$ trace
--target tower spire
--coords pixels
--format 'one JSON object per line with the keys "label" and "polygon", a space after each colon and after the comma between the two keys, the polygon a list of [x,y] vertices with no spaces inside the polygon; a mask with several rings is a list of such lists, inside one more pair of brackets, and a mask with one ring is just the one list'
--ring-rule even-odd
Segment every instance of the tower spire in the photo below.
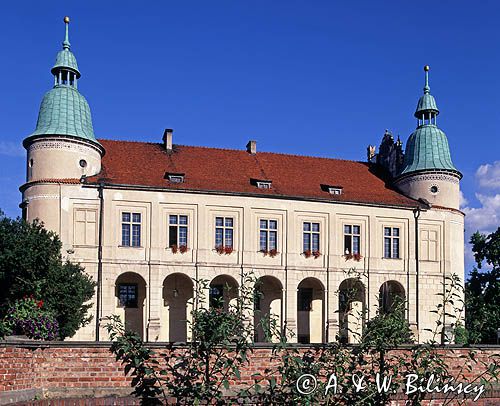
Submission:
{"label": "tower spire", "polygon": [[51,71],[55,78],[55,85],[67,84],[76,87],[76,79],[79,79],[81,75],[79,71],[76,59],[70,48],[71,45],[69,39],[69,26],[70,18],[66,16],[64,17],[65,29],[65,38],[62,43],[63,49],[59,51],[56,57],[56,62]]}
{"label": "tower spire", "polygon": [[419,99],[416,110],[414,114],[418,121],[417,126],[428,124],[436,124],[436,118],[439,113],[436,102],[434,98],[430,93],[429,78],[429,72],[430,68],[428,64],[424,66],[425,78],[425,84],[423,89],[424,93]]}
{"label": "tower spire", "polygon": [[425,65],[424,67],[425,75],[425,79],[424,94],[428,94],[430,93],[429,80],[429,73],[430,67],[429,65]]}
{"label": "tower spire", "polygon": [[84,97],[79,93],[77,83],[81,77],[75,56],[70,49],[69,34],[69,24],[70,20],[68,16],[64,17],[65,29],[65,37],[63,43],[63,49],[58,51],[55,64],[50,70],[54,78],[54,86],[43,98],[35,131],[28,138],[52,135],[72,136],[90,141],[98,145],[93,130],[90,109],[87,102]]}
{"label": "tower spire", "polygon": [[402,169],[395,181],[395,185],[402,193],[415,199],[426,199],[430,204],[459,209],[459,181],[463,176],[453,164],[446,134],[437,126],[436,118],[439,113],[434,97],[430,94],[429,77],[429,65],[424,65],[425,84],[414,114],[417,119],[417,127],[407,140]]}
{"label": "tower spire", "polygon": [[68,50],[70,49],[69,34],[69,26],[70,18],[67,16],[64,17],[65,29],[65,39],[63,42],[63,49]]}

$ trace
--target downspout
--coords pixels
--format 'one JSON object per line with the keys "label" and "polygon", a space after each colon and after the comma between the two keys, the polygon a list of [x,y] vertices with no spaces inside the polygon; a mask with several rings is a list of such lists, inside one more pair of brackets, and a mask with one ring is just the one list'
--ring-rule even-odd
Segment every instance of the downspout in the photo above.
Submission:
{"label": "downspout", "polygon": [[283,223],[283,252],[285,281],[282,295],[282,299],[281,326],[281,331],[286,343],[288,341],[287,332],[287,320],[288,310],[287,312],[288,304],[288,265],[288,243],[289,235],[288,230],[289,224],[288,211],[285,216],[284,224],[286,220],[286,229]]}
{"label": "downspout", "polygon": [[[192,310],[197,310],[199,306],[199,248],[200,250],[199,241],[199,214],[196,210],[196,237],[194,237],[193,238],[193,246],[196,238],[196,242],[195,265],[195,280],[193,286],[194,292],[193,290],[194,304],[193,302],[194,309]],[[191,340],[193,340],[192,333],[191,335]]]}
{"label": "downspout", "polygon": [[[421,210],[418,206],[413,212],[415,221],[415,262],[416,282],[415,286],[416,296],[416,311],[415,318],[417,330],[418,335],[420,333],[419,324],[419,225],[418,220],[421,214]],[[408,290],[408,302],[409,300],[409,288]]]}
{"label": "downspout", "polygon": [[330,271],[329,262],[330,255],[328,254],[330,253],[326,254],[326,268],[327,266],[326,273],[326,290],[325,294],[326,306],[326,313],[325,318],[326,318],[324,339],[325,343],[329,343],[329,329],[330,317],[329,319],[330,312],[329,314],[330,302],[329,298],[330,296]]}
{"label": "downspout", "polygon": [[[240,259],[241,263],[240,270],[240,286],[238,290],[238,296],[240,296],[240,292],[243,286],[244,282],[244,265],[245,267],[244,260],[245,234],[245,216],[243,212],[241,223],[241,248]],[[233,236],[233,248],[234,246],[234,234]]]}
{"label": "downspout", "polygon": [[151,261],[152,249],[152,230],[153,222],[152,207],[151,212],[149,218],[150,223],[149,225],[148,242],[149,246],[148,253],[148,290],[147,294],[148,298],[147,303],[147,317],[148,323],[147,321],[146,336],[146,342],[150,342],[150,335],[151,313],[151,303],[152,281]]}
{"label": "downspout", "polygon": [[[366,284],[367,286],[365,295],[366,304],[366,308],[362,308],[362,327],[361,331],[363,334],[366,324],[370,317],[370,299],[371,295],[369,294],[370,290],[370,261],[372,249],[371,248],[371,243],[369,246],[367,243],[367,247],[366,268]],[[369,237],[371,230],[370,226],[370,222],[368,220],[368,235]],[[339,331],[340,329],[340,319],[339,321]]]}
{"label": "downspout", "polygon": [[97,281],[97,289],[96,330],[96,341],[100,341],[100,321],[102,310],[102,300],[101,296],[102,286],[102,253],[103,231],[104,223],[103,225],[104,212],[104,200],[103,193],[104,185],[101,181],[98,188],[98,194],[100,202],[99,219],[98,247],[98,258]]}

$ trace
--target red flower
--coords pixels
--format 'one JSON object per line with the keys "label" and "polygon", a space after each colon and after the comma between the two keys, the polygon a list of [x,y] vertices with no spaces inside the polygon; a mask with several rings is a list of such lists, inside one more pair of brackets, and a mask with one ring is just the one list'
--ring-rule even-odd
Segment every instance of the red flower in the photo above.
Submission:
{"label": "red flower", "polygon": [[40,308],[43,306],[43,300],[41,300],[37,302],[37,307]]}

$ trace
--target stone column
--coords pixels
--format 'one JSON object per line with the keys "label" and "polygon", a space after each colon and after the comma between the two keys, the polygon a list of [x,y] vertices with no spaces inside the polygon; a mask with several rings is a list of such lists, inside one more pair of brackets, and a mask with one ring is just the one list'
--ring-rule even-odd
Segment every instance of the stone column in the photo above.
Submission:
{"label": "stone column", "polygon": [[160,269],[159,265],[150,263],[149,268],[149,281],[147,294],[149,295],[148,306],[149,306],[148,311],[147,338],[148,341],[158,341],[160,336],[161,324],[161,319],[162,295],[163,289],[162,282],[160,279]]}
{"label": "stone column", "polygon": [[285,333],[286,333],[288,341],[294,343],[298,342],[297,315],[297,289],[295,280],[291,281],[288,277],[288,282],[284,294],[286,310],[286,316],[284,324]]}

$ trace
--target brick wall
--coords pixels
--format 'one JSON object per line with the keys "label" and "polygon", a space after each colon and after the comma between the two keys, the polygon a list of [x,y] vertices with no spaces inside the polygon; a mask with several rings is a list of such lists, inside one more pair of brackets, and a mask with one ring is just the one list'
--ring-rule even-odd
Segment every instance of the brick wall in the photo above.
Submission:
{"label": "brick wall", "polygon": [[[98,398],[107,396],[124,397],[131,393],[130,378],[124,376],[123,368],[109,351],[109,343],[75,342],[61,342],[48,344],[30,341],[21,341],[15,342],[1,341],[0,346],[0,404],[5,404],[43,397],[60,398],[93,397]],[[271,349],[267,347],[257,347],[252,355],[250,365],[246,366],[242,372],[242,381],[251,382],[252,373],[262,372],[269,363]],[[464,363],[463,355],[468,349],[453,348],[453,350],[443,349],[449,365],[453,371],[458,371]],[[500,356],[500,346],[476,348],[478,358],[487,361],[494,355]],[[477,405],[500,405],[500,391],[495,390],[486,394],[481,401],[473,404]],[[480,364],[476,364],[475,368],[466,377],[471,380],[482,372]],[[152,347],[161,348],[160,344],[151,344]],[[405,403],[395,401],[394,405]]]}

